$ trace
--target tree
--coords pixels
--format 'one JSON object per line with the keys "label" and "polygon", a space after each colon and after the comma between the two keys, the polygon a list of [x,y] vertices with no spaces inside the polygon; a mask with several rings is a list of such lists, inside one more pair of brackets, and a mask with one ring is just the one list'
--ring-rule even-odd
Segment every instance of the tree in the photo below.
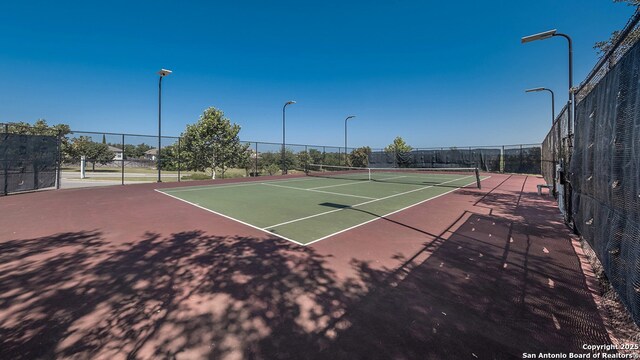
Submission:
{"label": "tree", "polygon": [[348,159],[348,165],[354,167],[367,167],[369,163],[368,159],[372,151],[370,147],[366,146],[364,147],[360,147],[355,149],[349,154]]}
{"label": "tree", "polygon": [[307,166],[311,161],[311,156],[310,156],[308,151],[302,151],[297,154],[297,156],[299,165],[305,169],[306,171]]}
{"label": "tree", "polygon": [[196,124],[188,125],[185,131],[182,135],[183,141],[181,148],[181,155],[187,168],[192,170],[204,172],[211,168],[211,173],[214,178],[216,169],[220,170],[222,177],[229,167],[240,166],[247,160],[243,159],[250,156],[247,144],[241,144],[238,135],[241,128],[236,124],[231,124],[230,120],[224,116],[223,112],[213,107],[205,110]]}
{"label": "tree", "polygon": [[323,152],[320,151],[316,149],[310,149],[309,148],[308,153],[310,159],[309,162],[313,164],[323,164],[324,157]]}
{"label": "tree", "polygon": [[397,136],[391,144],[384,148],[384,151],[388,154],[394,156],[395,161],[394,161],[397,167],[408,167],[411,163],[411,154],[412,147],[407,144],[400,136]]}
{"label": "tree", "polygon": [[[593,47],[597,52],[598,55],[603,55],[609,52],[617,41],[621,33],[620,29],[613,32],[608,40],[596,42]],[[623,53],[627,51],[629,47],[633,45],[640,36],[640,28],[636,27],[630,31],[630,32],[626,37],[631,41],[623,42],[620,47],[620,52]],[[614,3],[626,3],[630,6],[636,6],[640,7],[640,0],[613,0]],[[611,68],[615,63],[616,59],[612,59],[613,61],[608,64]]]}
{"label": "tree", "polygon": [[114,157],[114,153],[109,148],[107,144],[93,142],[90,137],[85,136],[82,136],[72,139],[69,154],[72,159],[78,159],[82,156],[85,156],[87,161],[91,161],[93,170],[95,171],[95,164],[99,163],[104,165],[112,161]]}
{"label": "tree", "polygon": [[339,152],[324,152],[323,157],[324,161],[321,163],[325,165],[338,166],[344,165],[344,155],[343,155]]}
{"label": "tree", "polygon": [[640,0],[614,0],[614,3],[627,3],[627,5],[632,6],[640,6]]}

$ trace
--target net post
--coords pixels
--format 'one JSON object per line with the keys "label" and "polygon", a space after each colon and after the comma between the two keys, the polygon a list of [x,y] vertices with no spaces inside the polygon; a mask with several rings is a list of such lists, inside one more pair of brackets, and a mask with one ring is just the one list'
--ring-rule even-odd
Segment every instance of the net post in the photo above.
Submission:
{"label": "net post", "polygon": [[477,184],[478,189],[481,189],[481,182],[479,173],[479,169],[477,168],[475,168],[475,173]]}

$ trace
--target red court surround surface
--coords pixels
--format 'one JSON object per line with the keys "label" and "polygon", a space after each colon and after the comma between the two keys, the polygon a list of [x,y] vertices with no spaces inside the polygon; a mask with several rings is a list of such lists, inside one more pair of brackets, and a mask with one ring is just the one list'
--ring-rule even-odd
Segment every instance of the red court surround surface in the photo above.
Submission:
{"label": "red court surround surface", "polygon": [[190,184],[150,184],[50,191],[0,197],[0,358],[156,359],[161,358],[196,359],[489,359],[522,358],[523,352],[582,352],[582,344],[606,344],[610,342],[591,295],[592,276],[583,272],[579,258],[552,198],[537,195],[536,185],[544,181],[538,177],[491,174],[481,190],[468,187],[306,247],[299,246],[154,192],[157,187],[185,186]]}

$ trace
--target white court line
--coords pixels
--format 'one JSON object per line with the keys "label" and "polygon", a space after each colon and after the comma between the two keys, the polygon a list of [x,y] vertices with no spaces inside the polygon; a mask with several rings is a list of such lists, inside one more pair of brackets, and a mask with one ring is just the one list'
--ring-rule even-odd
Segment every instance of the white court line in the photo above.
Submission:
{"label": "white court line", "polygon": [[376,200],[377,198],[348,194],[338,193],[319,190],[313,189],[309,189],[301,188],[286,186],[275,184],[267,183],[263,183],[263,185],[271,186],[276,187],[288,189],[300,190],[301,191],[306,191],[322,193],[336,195],[350,197],[363,198],[365,199]]}
{"label": "white court line", "polygon": [[[269,231],[264,229],[234,218],[201,206],[197,204],[182,199],[167,193],[159,189],[155,189],[153,190],[175,199],[186,203],[206,211],[240,223],[265,233],[294,243],[298,245],[305,246],[315,243],[348,230],[350,230],[393,214],[436,198],[458,190],[464,187],[460,187],[451,190],[447,192],[425,200],[415,204],[380,217],[372,219],[362,223],[320,238],[307,243],[302,243],[278,234]],[[488,179],[492,176],[488,176],[480,180],[483,181]],[[474,182],[464,186],[465,187],[475,183]]]}
{"label": "white court line", "polygon": [[289,224],[328,214],[343,210],[352,208],[391,198],[430,188],[440,185],[462,180],[469,177],[474,175],[470,175],[464,177],[433,185],[426,186],[400,193],[391,195],[385,197],[372,200],[342,208],[328,211],[309,216],[304,217],[273,225],[262,228],[267,229]]}
{"label": "white court line", "polygon": [[[468,186],[478,182],[474,181],[464,186],[457,188],[451,190],[408,206],[394,211],[384,215],[376,217],[367,221],[325,236],[312,241],[305,244],[305,246],[315,243],[328,238],[339,234],[353,229],[394,214],[410,208],[421,204],[440,197]],[[491,176],[481,179],[481,181],[488,179]]]}
{"label": "white court line", "polygon": [[164,192],[158,189],[153,189],[156,191],[170,197],[186,203],[201,209],[220,216],[237,222],[273,236],[275,236],[288,241],[304,246],[305,244],[299,242],[280,235],[266,230],[245,222],[237,219],[218,212],[212,210],[191,202],[172,195]]}
{"label": "white court line", "polygon": [[310,178],[301,178],[299,179],[281,180],[277,179],[265,181],[253,181],[239,184],[235,183],[221,184],[215,184],[198,186],[194,186],[182,188],[177,188],[159,189],[165,192],[176,192],[193,191],[214,188],[226,188],[246,186],[257,185],[273,182],[285,183],[288,182],[296,182],[310,180],[314,180]]}

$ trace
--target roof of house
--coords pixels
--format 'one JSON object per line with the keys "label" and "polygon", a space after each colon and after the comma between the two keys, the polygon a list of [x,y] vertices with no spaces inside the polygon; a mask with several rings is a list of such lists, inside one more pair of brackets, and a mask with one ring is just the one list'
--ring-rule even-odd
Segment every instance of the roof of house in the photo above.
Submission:
{"label": "roof of house", "polygon": [[109,150],[113,152],[122,152],[122,149],[112,146],[108,146]]}
{"label": "roof of house", "polygon": [[150,155],[157,155],[158,152],[156,148],[151,148],[153,149],[150,149],[146,151],[145,150],[145,154]]}

